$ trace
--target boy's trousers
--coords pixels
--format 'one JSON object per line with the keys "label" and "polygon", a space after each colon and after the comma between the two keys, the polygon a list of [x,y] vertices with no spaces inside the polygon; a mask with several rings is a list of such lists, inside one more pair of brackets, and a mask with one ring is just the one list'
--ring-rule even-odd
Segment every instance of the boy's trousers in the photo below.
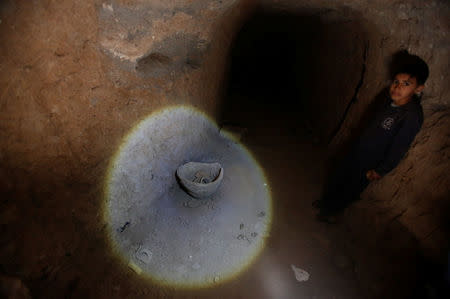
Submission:
{"label": "boy's trousers", "polygon": [[328,181],[323,195],[321,201],[321,207],[324,212],[332,213],[337,212],[347,207],[351,203],[360,199],[360,193],[367,187],[370,182],[366,176],[368,170],[375,168],[377,162],[372,159],[355,150],[353,150],[347,155],[333,172]]}

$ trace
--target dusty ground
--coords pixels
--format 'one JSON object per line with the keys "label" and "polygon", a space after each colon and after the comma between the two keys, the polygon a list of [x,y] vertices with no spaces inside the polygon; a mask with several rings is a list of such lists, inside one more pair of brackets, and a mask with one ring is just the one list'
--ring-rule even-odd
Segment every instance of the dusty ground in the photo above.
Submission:
{"label": "dusty ground", "polygon": [[[274,204],[274,220],[271,234],[264,251],[254,264],[240,276],[230,282],[203,290],[176,290],[163,288],[142,279],[128,267],[120,264],[119,259],[112,255],[100,216],[101,201],[97,195],[102,192],[101,173],[97,180],[82,182],[79,178],[61,183],[56,179],[42,183],[38,181],[30,182],[12,191],[17,201],[2,200],[2,218],[4,231],[1,254],[2,272],[22,279],[34,298],[247,298],[367,298],[410,298],[411,285],[417,278],[415,271],[418,256],[417,243],[412,235],[399,224],[392,226],[388,230],[367,235],[371,224],[357,219],[358,209],[353,207],[340,217],[336,226],[316,222],[311,202],[319,197],[326,173],[327,151],[323,145],[314,144],[303,128],[294,127],[277,113],[264,107],[254,113],[255,117],[246,121],[234,113],[234,120],[248,129],[243,141],[255,155],[268,176],[272,188]],[[296,282],[291,264],[306,270],[311,275],[308,282]],[[361,234],[361,225],[366,225],[365,233]],[[26,175],[12,170],[13,175]]]}
{"label": "dusty ground", "polygon": [[[406,289],[396,280],[394,285],[391,280],[395,275],[403,275],[405,286],[414,276],[406,266],[414,260],[414,242],[404,239],[399,246],[407,246],[407,255],[387,243],[383,251],[378,251],[378,246],[372,243],[366,244],[364,239],[352,239],[351,224],[342,220],[336,225],[332,226],[315,221],[311,202],[319,196],[325,173],[326,149],[322,146],[313,144],[307,135],[299,127],[295,133],[291,127],[275,114],[268,118],[268,110],[262,109],[247,127],[248,132],[244,140],[265,170],[272,188],[274,204],[274,221],[271,235],[261,256],[249,270],[229,283],[205,290],[191,291],[165,289],[142,279],[130,269],[120,264],[117,258],[111,254],[100,215],[101,202],[97,195],[102,192],[101,174],[97,181],[81,182],[79,178],[62,183],[55,179],[53,183],[30,182],[13,191],[15,196],[22,196],[22,201],[2,201],[4,235],[2,239],[2,271],[11,276],[20,277],[29,288],[33,298],[138,298],[249,298],[345,298],[378,297],[382,294],[398,298],[407,297]],[[291,264],[306,270],[311,276],[309,281],[301,283],[296,281]],[[386,266],[389,258],[397,261],[396,266]]]}

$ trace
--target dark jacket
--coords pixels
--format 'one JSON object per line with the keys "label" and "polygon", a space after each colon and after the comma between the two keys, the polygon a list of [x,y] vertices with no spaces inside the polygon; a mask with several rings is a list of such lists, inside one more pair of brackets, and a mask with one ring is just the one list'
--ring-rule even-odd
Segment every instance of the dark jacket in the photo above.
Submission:
{"label": "dark jacket", "polygon": [[384,175],[395,168],[409,148],[411,143],[422,126],[423,120],[423,113],[421,105],[418,99],[413,98],[411,101],[404,105],[396,107],[392,106],[392,100],[389,99],[378,112],[372,121],[360,137],[357,146],[357,151],[362,165],[360,166],[367,169],[365,170],[374,169],[379,175]]}

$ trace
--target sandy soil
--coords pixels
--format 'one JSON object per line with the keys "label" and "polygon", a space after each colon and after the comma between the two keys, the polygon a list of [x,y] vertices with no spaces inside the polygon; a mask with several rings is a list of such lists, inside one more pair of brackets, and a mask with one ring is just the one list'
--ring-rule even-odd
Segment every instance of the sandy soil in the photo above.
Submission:
{"label": "sandy soil", "polygon": [[[391,283],[375,277],[371,267],[366,267],[366,263],[388,273],[404,265],[400,262],[395,266],[377,263],[385,260],[384,255],[390,248],[378,252],[376,244],[361,246],[365,241],[351,240],[355,235],[348,231],[349,225],[342,216],[338,224],[332,226],[316,221],[311,202],[319,197],[326,172],[326,148],[322,145],[312,143],[307,133],[300,128],[293,128],[275,113],[267,117],[268,110],[261,110],[250,122],[241,122],[237,114],[234,119],[248,129],[243,141],[253,153],[265,171],[271,184],[274,203],[274,218],[272,230],[265,249],[259,258],[249,269],[232,281],[203,290],[182,290],[163,288],[143,279],[119,261],[112,253],[107,240],[101,214],[102,174],[98,174],[98,179],[90,181],[71,180],[63,181],[53,178],[44,184],[38,181],[26,181],[14,191],[22,196],[22,200],[2,201],[3,215],[12,221],[4,225],[1,255],[2,271],[11,276],[20,277],[29,288],[33,298],[149,298],[258,298],[348,298],[375,297],[386,292],[392,294]],[[305,282],[297,282],[291,264],[310,273],[310,279]],[[10,171],[16,175],[23,175],[14,170]],[[407,275],[406,268],[401,273]]]}

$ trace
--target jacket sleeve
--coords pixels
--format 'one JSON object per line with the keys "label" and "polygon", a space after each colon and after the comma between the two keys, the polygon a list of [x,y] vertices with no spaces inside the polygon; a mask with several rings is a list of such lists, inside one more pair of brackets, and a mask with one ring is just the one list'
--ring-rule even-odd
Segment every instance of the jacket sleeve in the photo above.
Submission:
{"label": "jacket sleeve", "polygon": [[392,143],[388,149],[383,159],[375,170],[379,174],[383,176],[389,172],[398,165],[398,164],[408,150],[410,145],[414,139],[421,127],[422,123],[420,120],[420,118],[415,115],[407,115],[403,121],[403,123],[396,134]]}

